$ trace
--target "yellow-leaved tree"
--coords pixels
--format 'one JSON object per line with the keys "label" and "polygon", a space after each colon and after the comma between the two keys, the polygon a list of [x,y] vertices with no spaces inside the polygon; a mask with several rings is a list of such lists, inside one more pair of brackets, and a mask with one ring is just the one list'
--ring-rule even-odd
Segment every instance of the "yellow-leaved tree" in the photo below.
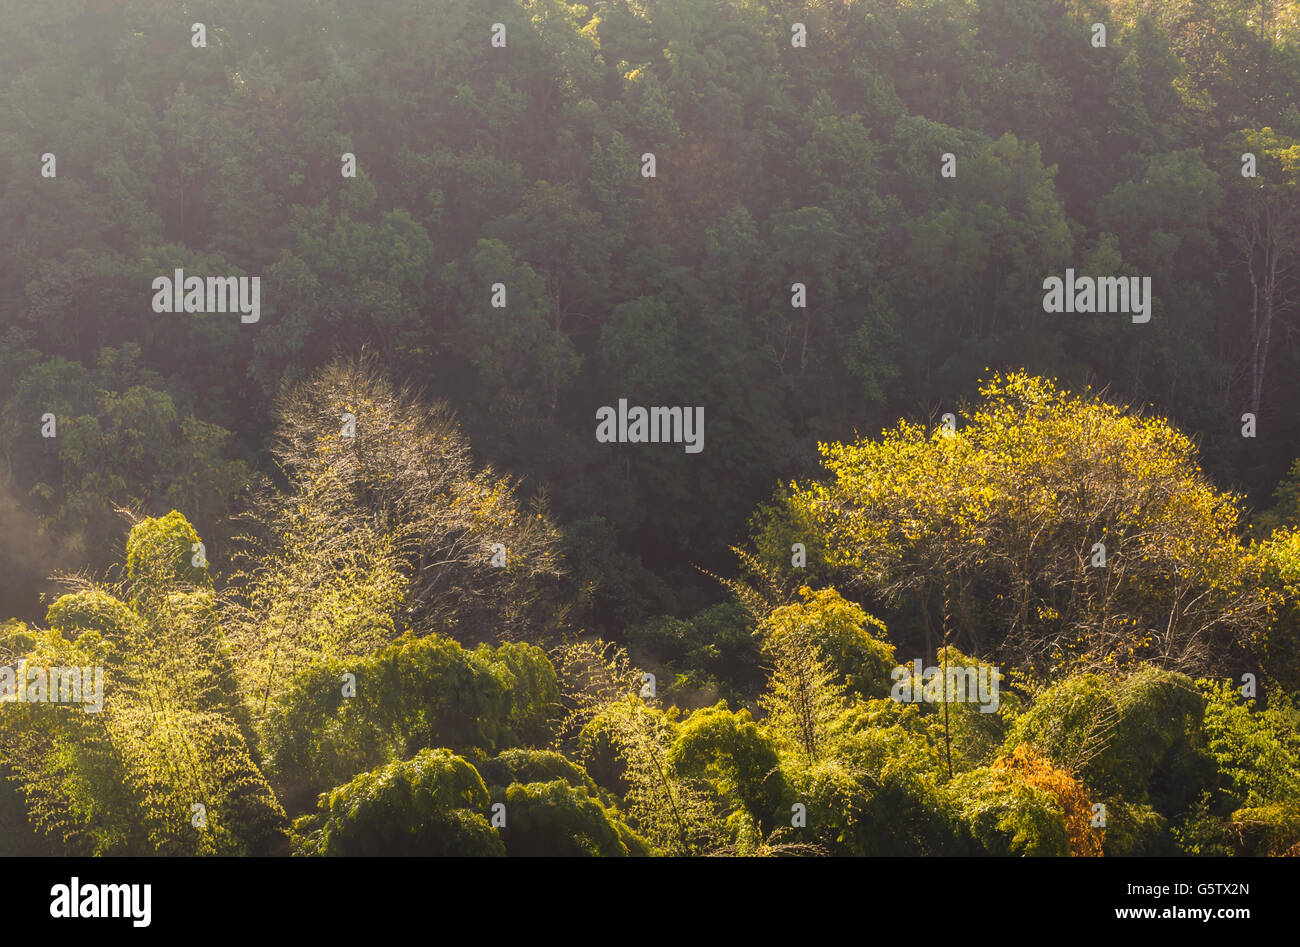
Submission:
{"label": "yellow-leaved tree", "polygon": [[1042,673],[1080,667],[1122,667],[1146,660],[1186,672],[1212,669],[1232,650],[1249,646],[1265,625],[1269,594],[1259,586],[1260,562],[1240,541],[1240,497],[1219,490],[1201,473],[1193,442],[1165,420],[1112,404],[1093,394],[1071,395],[1042,378],[1013,374],[995,377],[981,388],[981,399],[957,424],[931,429],[903,421],[877,438],[821,445],[827,480],[793,485],[761,528],[757,559],[769,567],[787,558],[792,540],[807,543],[810,572],[875,597],[896,608],[903,620],[890,621],[895,633],[914,627],[928,652],[951,643],[972,654],[994,656]]}
{"label": "yellow-leaved tree", "polygon": [[991,770],[1013,772],[1028,785],[1047,792],[1055,798],[1062,810],[1069,841],[1069,851],[1072,856],[1101,857],[1106,832],[1100,824],[1094,827],[1093,802],[1086,787],[1068,772],[1055,766],[1052,761],[1034,751],[1030,746],[1023,744],[1016,747],[1010,756],[1000,757],[991,764]]}

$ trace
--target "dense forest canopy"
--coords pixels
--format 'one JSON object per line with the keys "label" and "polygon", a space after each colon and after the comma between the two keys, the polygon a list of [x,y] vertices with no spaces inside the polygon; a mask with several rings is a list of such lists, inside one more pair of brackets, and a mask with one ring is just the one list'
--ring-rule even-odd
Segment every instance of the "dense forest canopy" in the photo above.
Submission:
{"label": "dense forest canopy", "polygon": [[[108,669],[101,711],[50,716],[36,701],[0,712],[0,844],[25,852],[538,854],[853,853],[1276,853],[1300,849],[1300,332],[1300,3],[1124,0],[769,0],[284,0],[0,2],[0,659]],[[605,443],[596,421],[626,404],[677,406],[703,445]],[[1143,315],[1046,306],[1045,279],[1073,276],[1149,287]],[[185,312],[155,281],[175,274],[257,287],[255,309]],[[927,690],[929,665],[1004,684],[993,712]]]}
{"label": "dense forest canopy", "polygon": [[[717,593],[690,565],[723,568],[751,510],[777,482],[813,472],[816,439],[838,439],[951,410],[989,369],[1023,368],[1155,407],[1201,440],[1206,469],[1263,508],[1300,448],[1292,270],[1300,83],[1296,6],[1288,3],[665,3],[220,2],[197,11],[166,2],[5,4],[0,277],[9,516],[26,536],[46,525],[41,568],[109,562],[121,526],[112,505],[183,509],[215,540],[247,472],[271,469],[265,446],[279,389],[340,353],[377,352],[394,376],[451,402],[479,456],[545,490],[560,521],[584,542],[614,548],[669,583],[644,609],[705,606]],[[594,410],[617,399],[708,407],[709,448],[699,456],[605,448],[591,438]],[[1042,312],[1040,281],[1066,268],[1152,277],[1156,314],[1140,332],[1116,318],[1064,318]],[[261,320],[159,317],[140,288],[175,270],[260,275],[266,289]],[[1268,354],[1258,357],[1252,285],[1271,252],[1280,258]],[[26,557],[9,550],[8,609],[34,615]],[[45,411],[67,419],[58,449],[30,441]],[[1258,413],[1259,437],[1239,437],[1242,412]],[[509,285],[509,308],[493,309],[488,286]],[[191,24],[206,17],[207,47],[191,46]],[[1257,154],[1259,177],[1241,177],[1242,152]],[[789,306],[794,281],[807,285],[808,307]],[[791,47],[793,22],[807,24],[808,47]],[[487,45],[494,22],[507,28],[506,48]],[[356,179],[339,175],[342,153],[356,155]],[[956,177],[939,176],[942,153],[957,158]],[[45,153],[56,155],[57,178],[38,174]],[[1091,44],[1091,23],[1107,25],[1106,46]],[[656,178],[639,174],[645,152],[656,155]]]}

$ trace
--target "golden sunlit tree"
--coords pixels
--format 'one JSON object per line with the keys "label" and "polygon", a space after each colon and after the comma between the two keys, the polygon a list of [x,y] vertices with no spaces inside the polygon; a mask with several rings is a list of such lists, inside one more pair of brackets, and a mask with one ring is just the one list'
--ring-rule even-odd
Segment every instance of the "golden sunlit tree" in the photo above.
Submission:
{"label": "golden sunlit tree", "polygon": [[290,490],[265,490],[243,541],[244,566],[228,611],[244,689],[254,713],[260,715],[290,679],[320,659],[364,657],[406,631],[451,633],[461,640],[494,640],[544,632],[541,589],[560,569],[554,530],[541,504],[528,508],[518,499],[516,483],[474,463],[468,443],[445,404],[427,405],[411,392],[395,388],[372,363],[364,360],[332,363],[282,397],[274,453]]}
{"label": "golden sunlit tree", "polygon": [[[993,654],[1041,672],[1067,667],[1119,667],[1146,660],[1180,670],[1205,670],[1233,649],[1249,645],[1264,625],[1268,597],[1258,586],[1259,562],[1241,545],[1239,496],[1216,489],[1200,470],[1192,441],[1163,419],[1114,405],[1091,393],[1073,396],[1041,378],[1016,374],[996,377],[981,388],[981,401],[956,425],[932,430],[904,421],[875,439],[821,445],[828,480],[794,485],[786,503],[791,520],[810,525],[826,569],[916,616],[929,646],[954,643],[970,654]],[[783,552],[759,550],[769,563]]]}

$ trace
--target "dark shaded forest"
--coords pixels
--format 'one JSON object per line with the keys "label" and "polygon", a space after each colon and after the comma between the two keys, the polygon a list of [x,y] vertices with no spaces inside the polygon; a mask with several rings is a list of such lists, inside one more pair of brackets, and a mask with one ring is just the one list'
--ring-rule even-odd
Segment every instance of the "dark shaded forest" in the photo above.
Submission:
{"label": "dark shaded forest", "polygon": [[[281,0],[0,2],[0,658],[4,666],[105,668],[103,705],[92,714],[23,697],[0,709],[0,851],[9,854],[1296,854],[1300,849],[1300,9],[1294,2],[904,0],[810,3],[727,0]],[[1048,312],[1044,280],[1072,273],[1150,280],[1149,322],[1115,312]],[[602,442],[596,419],[619,404],[701,407],[703,445]],[[155,280],[176,275],[260,280],[259,312],[158,311]],[[967,672],[983,703],[954,693]]]}

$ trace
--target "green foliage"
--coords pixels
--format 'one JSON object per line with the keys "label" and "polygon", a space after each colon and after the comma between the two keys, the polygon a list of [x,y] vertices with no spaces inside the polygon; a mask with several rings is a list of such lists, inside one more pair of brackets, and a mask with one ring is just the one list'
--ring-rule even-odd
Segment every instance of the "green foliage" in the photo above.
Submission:
{"label": "green foliage", "polygon": [[548,743],[560,711],[560,694],[555,670],[545,652],[536,646],[521,642],[505,642],[496,647],[481,645],[476,649],[475,657],[503,673],[510,704],[505,723],[511,734],[510,740],[531,745]]}
{"label": "green foliage", "polygon": [[1203,681],[1199,685],[1207,698],[1204,727],[1208,751],[1214,760],[1220,778],[1222,798],[1212,811],[1217,814],[1225,807],[1232,812],[1225,824],[1210,825],[1210,833],[1230,848],[1249,854],[1293,854],[1300,843],[1300,714],[1288,699],[1278,699],[1263,710],[1245,700],[1231,683]]}
{"label": "green foliage", "polygon": [[[475,391],[497,411],[528,414],[548,407],[553,413],[561,392],[569,387],[581,363],[569,337],[558,328],[559,314],[554,312],[554,298],[548,294],[546,279],[526,263],[517,262],[509,247],[497,239],[481,239],[466,265],[450,264],[442,278],[450,288],[465,324],[458,348],[466,354],[477,372]],[[500,282],[507,287],[506,307],[494,307],[484,289]]]}
{"label": "green foliage", "polygon": [[696,711],[683,722],[667,755],[667,765],[680,774],[707,782],[724,802],[732,816],[743,809],[744,822],[756,826],[760,839],[769,835],[782,818],[789,792],[776,748],[754,722],[747,711],[731,712],[723,701],[715,706]]}
{"label": "green foliage", "polygon": [[1121,799],[1130,806],[1148,806],[1175,825],[1192,814],[1202,787],[1213,785],[1216,768],[1207,747],[1203,722],[1206,703],[1189,678],[1149,667],[1114,681],[1093,675],[1075,675],[1043,691],[1012,726],[1005,745],[1007,751],[1026,742],[1087,785],[1106,805]]}
{"label": "green foliage", "polygon": [[198,534],[182,514],[174,510],[164,517],[143,521],[132,529],[127,540],[126,574],[133,587],[134,594],[151,594],[157,589],[179,584],[211,587],[211,577],[206,567],[193,565],[197,547],[200,543]]}
{"label": "green foliage", "polygon": [[[903,665],[905,672],[893,684],[904,694],[924,695],[928,686],[936,691],[935,700],[912,705],[926,718],[927,732],[944,741],[945,758],[950,750],[955,771],[989,763],[1003,745],[1009,728],[1023,708],[1021,699],[1007,687],[1001,668],[964,655],[951,645],[936,654],[934,666],[940,675],[927,685],[925,675],[917,676],[914,666]],[[996,674],[999,683],[994,706],[991,682]],[[950,674],[955,688],[949,693],[947,683]],[[983,695],[980,682],[987,682],[988,694]],[[979,700],[986,695],[989,701]]]}
{"label": "green foliage", "polygon": [[[1203,854],[1226,855],[1229,849],[1220,846],[1213,848],[1184,840],[1180,841],[1169,821],[1149,805],[1128,803],[1121,800],[1112,800],[1106,803],[1106,835],[1104,853],[1109,856],[1172,856],[1182,854]],[[1222,816],[1208,815],[1200,802],[1185,822],[1185,834],[1191,834],[1200,826],[1209,824],[1208,830],[1201,833],[1217,840],[1222,837]]]}
{"label": "green foliage", "polygon": [[1300,679],[1300,526],[1278,529],[1267,539],[1255,547],[1263,568],[1262,585],[1274,594],[1275,608],[1270,627],[1263,635],[1258,650],[1262,666],[1273,685],[1294,695],[1300,692],[1296,682]]}
{"label": "green foliage", "polygon": [[[0,388],[0,399],[6,390],[4,441],[8,466],[18,488],[27,493],[46,530],[71,540],[80,555],[97,566],[107,565],[106,552],[117,547],[122,531],[119,506],[160,514],[169,509],[182,509],[223,540],[228,535],[226,522],[250,475],[245,461],[231,458],[231,431],[201,419],[178,403],[160,375],[141,366],[141,346],[130,343],[88,353],[84,360],[90,367],[58,357],[26,364],[9,387]],[[32,442],[46,413],[54,415],[57,433],[53,439]]]}
{"label": "green foliage", "polygon": [[766,714],[766,725],[781,745],[800,754],[806,764],[811,765],[827,755],[843,732],[849,706],[845,688],[818,640],[815,628],[807,623],[774,626],[763,639],[764,648],[773,662],[768,688],[759,701]]}
{"label": "green foliage", "polygon": [[[508,724],[512,707],[511,690],[517,680],[489,650],[471,653],[449,638],[430,636],[420,639],[406,637],[362,660],[325,660],[294,678],[285,692],[273,701],[260,731],[267,772],[291,812],[303,811],[320,792],[377,766],[406,759],[421,749],[446,748],[461,754],[488,753],[517,741]],[[355,696],[344,696],[350,684],[347,674],[355,675]]]}
{"label": "green foliage", "polygon": [[1273,496],[1274,504],[1270,509],[1260,514],[1257,518],[1260,525],[1270,528],[1278,528],[1286,526],[1300,527],[1300,458],[1297,458],[1277,486]]}
{"label": "green foliage", "polygon": [[1064,856],[1069,854],[1069,838],[1061,805],[1051,793],[1029,785],[1016,775],[1004,770],[981,768],[958,775],[948,789],[962,819],[975,839],[986,853],[997,855],[1040,856]]}
{"label": "green foliage", "polygon": [[613,715],[597,713],[582,728],[577,738],[576,754],[583,767],[600,787],[621,797],[628,791],[627,765],[621,754],[618,738],[618,722]]}
{"label": "green foliage", "polygon": [[[206,574],[198,575],[180,555],[198,536],[182,515],[174,512],[163,518],[142,520],[129,538],[128,580],[120,586],[88,587],[57,600],[50,608],[52,629],[32,635],[8,633],[6,646],[22,645],[20,657],[35,667],[81,667],[84,706],[53,710],[45,703],[20,703],[0,717],[0,754],[8,763],[8,778],[22,788],[31,823],[55,845],[80,854],[274,854],[287,848],[287,820],[241,733],[226,646],[217,623],[214,598]],[[62,631],[77,635],[74,643]]]}
{"label": "green foliage", "polygon": [[648,667],[663,668],[659,688],[667,698],[694,702],[718,695],[732,701],[753,700],[761,689],[764,679],[760,649],[753,633],[753,622],[743,607],[734,602],[725,602],[708,608],[688,620],[663,616],[629,629],[629,637],[638,656]]}
{"label": "green foliage", "polygon": [[546,783],[559,780],[576,789],[585,789],[596,795],[596,784],[582,768],[556,751],[521,748],[508,749],[477,766],[478,770],[490,788],[505,788],[514,783]]}
{"label": "green foliage", "polygon": [[[809,438],[839,437],[955,403],[988,365],[1098,381],[1122,397],[1153,401],[1204,433],[1212,468],[1266,491],[1300,451],[1299,435],[1278,424],[1245,455],[1228,423],[1255,386],[1236,371],[1259,337],[1229,212],[1257,208],[1251,188],[1282,212],[1294,207],[1295,20],[1286,4],[1106,5],[1107,48],[1086,42],[1092,14],[1072,4],[901,3],[864,13],[854,5],[816,10],[817,57],[790,57],[788,23],[809,13],[792,4],[502,5],[516,57],[505,72],[470,52],[475,22],[463,3],[438,0],[413,20],[398,0],[378,0],[364,13],[339,0],[287,4],[292,30],[243,3],[221,0],[220,55],[198,60],[141,32],[141,18],[184,35],[182,12],[133,3],[87,12],[63,1],[10,17],[0,59],[31,79],[3,91],[1,164],[18,172],[51,147],[61,162],[57,186],[2,195],[0,324],[22,330],[0,348],[8,459],[42,468],[16,477],[60,535],[87,532],[81,549],[93,554],[116,525],[111,506],[132,500],[185,510],[208,536],[231,499],[225,448],[254,452],[274,425],[266,401],[340,352],[370,348],[401,377],[420,378],[457,403],[475,443],[496,462],[550,487],[562,519],[605,515],[629,552],[663,575],[685,537],[713,569],[726,560],[716,538],[733,535],[774,480],[798,472]],[[589,442],[590,410],[618,379],[655,397],[717,406],[703,458],[661,452],[634,466]],[[1118,320],[1051,320],[1034,306],[1043,274],[1085,260],[1155,276],[1164,313],[1130,346]],[[139,286],[179,265],[194,273],[261,273],[276,289],[253,336],[224,313],[140,320]],[[1295,341],[1274,330],[1262,387],[1267,405],[1295,401]],[[48,409],[69,423],[67,444],[32,447],[32,422]],[[387,143],[362,158],[356,180],[340,180],[337,156],[367,140]],[[805,312],[783,304],[792,280],[807,282],[815,300]],[[1236,160],[1248,148],[1261,156],[1261,176],[1246,182]],[[663,171],[651,181],[636,173],[641,152],[654,151]],[[509,308],[492,308],[487,290],[497,280],[510,286]],[[123,363],[134,346],[134,368],[97,368],[102,351]],[[955,154],[958,176],[939,177],[937,156]]]}
{"label": "green foliage", "polygon": [[723,821],[701,781],[677,770],[668,762],[679,728],[674,716],[629,695],[606,702],[584,727],[579,738],[579,751],[589,772],[603,786],[602,777],[617,784],[634,828],[655,850],[672,855],[702,854],[716,848],[724,831]]}
{"label": "green foliage", "polygon": [[321,796],[316,813],[295,823],[299,854],[335,856],[485,856],[506,854],[501,839],[485,818],[490,800],[482,779],[470,763],[450,751],[424,749],[409,760],[395,762],[363,774]]}
{"label": "green foliage", "polygon": [[500,832],[507,854],[513,856],[573,856],[625,857],[631,854],[646,854],[646,848],[627,827],[584,789],[575,787],[563,779],[547,782],[513,783],[503,792],[507,825]]}
{"label": "green foliage", "polygon": [[[836,756],[808,766],[792,766],[787,769],[792,787],[792,799],[806,805],[808,834],[819,849],[829,853],[872,856],[967,854],[968,849],[954,812],[940,784],[939,754],[926,740],[897,727],[858,730],[843,741]],[[785,828],[781,837],[800,839],[804,834],[799,829]]]}
{"label": "green foliage", "polygon": [[803,601],[776,609],[767,618],[759,630],[771,647],[779,647],[776,639],[806,629],[811,640],[827,658],[834,670],[838,681],[848,693],[867,698],[888,696],[891,688],[891,672],[895,664],[893,646],[882,640],[886,633],[884,624],[844,598],[833,587],[816,591],[804,586],[799,590]]}
{"label": "green foliage", "polygon": [[1226,782],[1225,791],[1231,797],[1234,807],[1263,805],[1275,801],[1300,799],[1300,713],[1283,701],[1262,710],[1252,707],[1231,684],[1223,682],[1202,682],[1202,689],[1208,698],[1205,710],[1205,730],[1208,749]]}
{"label": "green foliage", "polygon": [[107,591],[93,588],[69,593],[59,597],[47,610],[46,621],[48,626],[82,648],[90,649],[93,638],[99,637],[105,659],[109,659],[114,650],[129,640],[139,619],[129,606]]}
{"label": "green foliage", "polygon": [[[1286,320],[1300,299],[1300,24],[1295,4],[935,2],[873,4],[503,1],[511,55],[482,57],[482,22],[464,0],[282,0],[273,15],[244,0],[211,0],[209,55],[189,55],[188,14],[178,3],[8,3],[0,36],[0,165],[17,185],[0,191],[0,622],[0,667],[27,661],[105,667],[109,683],[100,713],[19,701],[0,712],[0,850],[20,854],[265,854],[287,849],[287,809],[298,815],[297,850],[325,854],[1092,854],[1084,802],[1105,802],[1107,854],[1282,854],[1299,852],[1300,432],[1300,347]],[[634,450],[593,441],[592,411],[626,394],[633,403],[708,406],[706,450]],[[261,274],[268,291],[258,327],[230,313],[148,313],[146,286],[181,267],[189,274]],[[1071,268],[1082,274],[1152,277],[1153,320],[1044,314],[1042,277]],[[949,667],[1007,671],[996,714],[964,702],[888,701],[893,663],[917,654]],[[748,518],[751,544],[722,604],[714,581]],[[1258,673],[1261,700],[1245,705],[1222,677]],[[791,55],[789,23],[807,21],[817,55]],[[659,677],[658,697],[641,697],[640,669],[611,640]],[[34,176],[45,151],[58,153],[57,181]],[[1244,510],[1272,498],[1243,545]],[[950,411],[960,419],[951,437],[924,420]],[[489,802],[508,802],[506,829],[487,823]],[[339,153],[359,155],[358,177],[339,178]],[[1105,49],[1086,42],[1094,18],[1109,27]],[[1244,411],[1257,415],[1259,438],[1239,436]],[[638,173],[643,151],[657,156],[656,178]],[[191,564],[202,535],[211,567]]]}
{"label": "green foliage", "polygon": [[609,521],[601,516],[586,516],[564,525],[562,545],[568,570],[566,580],[574,590],[565,598],[573,603],[572,619],[576,626],[623,627],[641,621],[654,612],[666,610],[673,599],[666,583],[646,568],[641,559],[620,549],[617,537]]}

